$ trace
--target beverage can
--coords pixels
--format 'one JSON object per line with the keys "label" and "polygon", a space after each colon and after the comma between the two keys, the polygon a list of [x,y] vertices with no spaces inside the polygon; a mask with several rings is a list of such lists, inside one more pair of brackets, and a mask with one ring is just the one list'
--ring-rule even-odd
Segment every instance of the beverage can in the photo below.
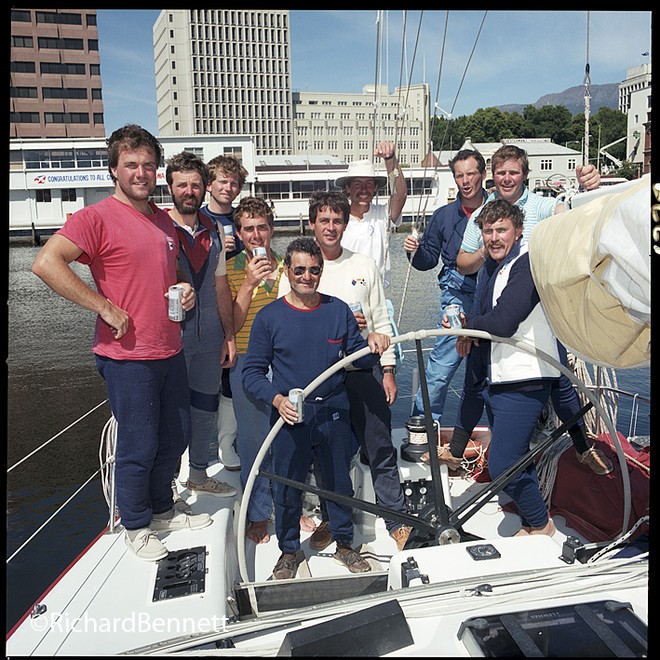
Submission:
{"label": "beverage can", "polygon": [[445,311],[448,320],[451,328],[462,328],[462,325],[460,317],[460,309],[459,305],[454,304],[446,306]]}
{"label": "beverage can", "polygon": [[223,231],[225,236],[233,236],[233,226],[231,225],[223,225]]}
{"label": "beverage can", "polygon": [[349,307],[353,313],[363,313],[363,309],[361,303],[359,301],[355,302],[349,303]]}
{"label": "beverage can", "polygon": [[267,252],[265,247],[255,247],[253,253],[255,257],[260,257],[267,258]]}
{"label": "beverage can", "polygon": [[183,321],[185,317],[185,312],[182,306],[181,300],[184,291],[184,287],[180,285],[174,285],[168,288],[168,316],[170,320],[177,322]]}
{"label": "beverage can", "polygon": [[298,421],[299,423],[304,421],[304,393],[303,389],[299,388],[294,388],[289,391],[288,396],[290,403],[295,406],[298,416]]}

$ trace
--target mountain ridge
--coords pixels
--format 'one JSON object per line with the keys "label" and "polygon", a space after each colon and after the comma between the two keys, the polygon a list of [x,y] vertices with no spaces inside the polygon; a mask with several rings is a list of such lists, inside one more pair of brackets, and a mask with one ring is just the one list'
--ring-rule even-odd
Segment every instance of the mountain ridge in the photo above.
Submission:
{"label": "mountain ridge", "polygon": [[[584,113],[584,86],[574,86],[560,92],[546,94],[542,96],[534,103],[520,104],[509,104],[494,106],[502,112],[516,112],[521,113],[527,105],[533,105],[536,109],[549,105],[564,105],[574,115]],[[589,88],[591,98],[590,107],[591,113],[596,113],[602,106],[618,111],[619,83],[609,83],[597,85],[592,84]]]}

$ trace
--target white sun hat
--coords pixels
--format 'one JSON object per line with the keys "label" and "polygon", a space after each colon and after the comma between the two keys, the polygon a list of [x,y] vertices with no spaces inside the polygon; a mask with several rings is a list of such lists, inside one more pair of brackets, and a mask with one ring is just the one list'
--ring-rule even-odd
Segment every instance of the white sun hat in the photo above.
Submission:
{"label": "white sun hat", "polygon": [[383,187],[387,182],[387,177],[383,175],[376,175],[373,163],[367,159],[351,162],[346,173],[335,180],[335,185],[341,189],[352,179],[358,177],[371,178],[375,179],[376,183],[379,188]]}

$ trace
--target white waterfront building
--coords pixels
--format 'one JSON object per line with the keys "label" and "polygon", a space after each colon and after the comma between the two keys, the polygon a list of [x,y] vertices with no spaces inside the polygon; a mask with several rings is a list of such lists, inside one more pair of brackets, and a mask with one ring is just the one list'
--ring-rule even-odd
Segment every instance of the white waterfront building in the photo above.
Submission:
{"label": "white waterfront building", "polygon": [[[9,235],[29,235],[33,232],[47,234],[61,227],[68,216],[85,206],[98,202],[113,192],[114,185],[108,171],[105,138],[43,139],[10,139]],[[306,221],[309,195],[316,190],[333,190],[335,179],[347,170],[348,164],[333,156],[256,156],[253,138],[246,136],[196,136],[159,136],[165,157],[157,174],[158,185],[151,199],[163,208],[171,207],[165,176],[165,160],[182,151],[189,151],[208,161],[217,155],[232,155],[240,159],[249,173],[242,195],[255,195],[266,199],[274,209],[277,226],[296,226]],[[405,220],[428,216],[439,206],[448,202],[455,196],[455,187],[449,168],[444,164],[435,168],[404,168],[409,195],[403,214]],[[381,161],[376,170],[385,172]],[[382,191],[382,199],[386,200],[386,192]]]}

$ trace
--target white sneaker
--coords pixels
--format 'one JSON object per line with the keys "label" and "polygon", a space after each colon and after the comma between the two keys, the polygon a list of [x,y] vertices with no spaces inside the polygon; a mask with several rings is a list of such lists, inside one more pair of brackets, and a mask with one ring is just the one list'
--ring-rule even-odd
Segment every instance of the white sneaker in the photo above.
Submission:
{"label": "white sneaker", "polygon": [[137,557],[146,561],[157,561],[167,556],[168,551],[164,544],[157,538],[155,532],[149,528],[143,528],[139,530],[130,530],[136,532],[132,541],[127,529],[125,533],[125,542],[128,547]]}
{"label": "white sneaker", "polygon": [[168,514],[162,514],[158,517],[154,516],[151,523],[151,529],[155,531],[175,531],[185,529],[200,529],[208,526],[212,523],[212,519],[210,515],[205,513],[191,515],[182,511],[178,512],[174,510],[170,517],[163,517]]}
{"label": "white sneaker", "polygon": [[205,482],[198,484],[193,482],[189,479],[185,485],[190,491],[193,491],[207,493],[222,497],[232,497],[236,495],[236,489],[227,483],[218,481],[208,476]]}

